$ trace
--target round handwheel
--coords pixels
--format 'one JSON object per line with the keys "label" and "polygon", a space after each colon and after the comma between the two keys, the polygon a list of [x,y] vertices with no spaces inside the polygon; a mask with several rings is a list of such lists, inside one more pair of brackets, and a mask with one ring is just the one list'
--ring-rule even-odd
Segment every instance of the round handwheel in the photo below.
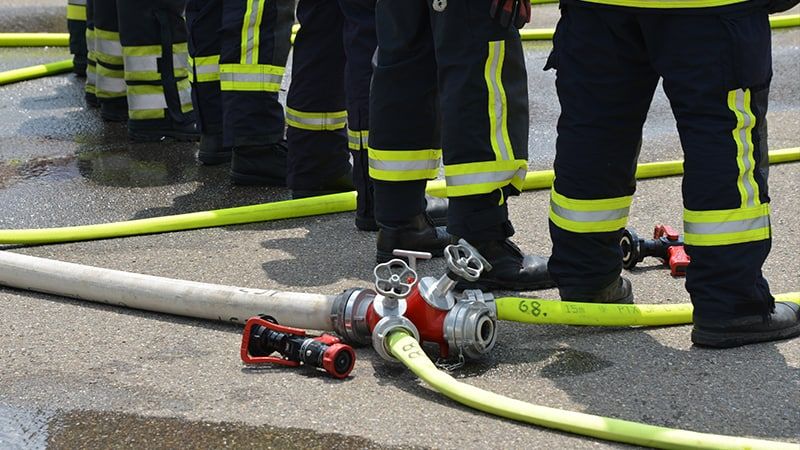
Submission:
{"label": "round handwheel", "polygon": [[448,267],[452,273],[467,281],[476,281],[480,276],[486,267],[486,260],[470,246],[466,245],[448,245],[445,249],[444,253]]}
{"label": "round handwheel", "polygon": [[393,259],[387,262],[377,265],[374,270],[376,292],[387,297],[402,298],[406,297],[410,292],[417,280],[417,274],[414,270],[410,268],[406,262],[400,259]]}

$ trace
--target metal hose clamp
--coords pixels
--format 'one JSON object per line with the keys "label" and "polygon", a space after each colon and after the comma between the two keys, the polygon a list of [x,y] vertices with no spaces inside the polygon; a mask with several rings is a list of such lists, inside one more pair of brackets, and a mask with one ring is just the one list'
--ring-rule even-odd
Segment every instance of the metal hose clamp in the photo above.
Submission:
{"label": "metal hose clamp", "polygon": [[452,352],[460,352],[468,359],[478,359],[487,353],[494,347],[497,338],[496,315],[485,303],[478,301],[459,301],[445,317],[443,325],[444,336]]}
{"label": "metal hose clamp", "polygon": [[387,337],[393,331],[400,329],[407,331],[412,334],[415,340],[420,341],[420,335],[415,325],[408,319],[402,316],[389,316],[381,319],[374,327],[372,335],[372,341],[373,347],[380,356],[387,361],[398,363],[397,359],[392,355],[390,350],[387,345]]}

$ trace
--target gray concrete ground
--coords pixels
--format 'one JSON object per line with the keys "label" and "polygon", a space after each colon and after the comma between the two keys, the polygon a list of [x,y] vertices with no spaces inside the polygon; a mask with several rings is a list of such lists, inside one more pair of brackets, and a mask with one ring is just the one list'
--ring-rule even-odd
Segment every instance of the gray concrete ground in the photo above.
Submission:
{"label": "gray concrete ground", "polygon": [[[418,382],[409,371],[383,363],[370,349],[361,349],[351,379],[336,382],[319,373],[294,369],[245,370],[238,357],[241,327],[87,303],[0,287],[0,448],[188,447],[371,448],[386,446],[453,448],[616,448],[620,445],[499,419],[452,403]],[[552,407],[696,431],[800,442],[800,339],[722,351],[693,348],[689,340],[690,326],[638,329],[522,325],[503,322],[497,347],[491,356],[456,373],[462,381],[518,399]],[[125,141],[124,126],[102,123],[96,112],[83,107],[81,80],[65,75],[0,87],[0,229],[64,226],[118,221],[288,199],[287,190],[231,187],[224,167],[207,168],[195,165],[193,144],[131,145]],[[370,285],[375,235],[354,230],[351,213],[327,216],[112,240],[7,249],[11,251],[103,267],[206,282],[334,294],[348,287]],[[774,247],[764,270],[775,292],[800,291],[800,262],[796,255],[800,240],[800,163],[772,167]],[[775,71],[769,116],[771,148],[800,147],[800,28],[774,32]],[[554,73],[541,71],[550,43],[525,43],[531,94],[531,169],[547,169],[552,162],[558,106],[553,87]],[[641,180],[629,224],[646,233],[656,222],[681,226],[680,179]],[[546,224],[547,192],[528,192],[510,203],[517,241],[527,251],[548,254],[550,245]],[[680,159],[679,142],[667,101],[659,91],[645,129],[641,161]],[[0,7],[0,31],[61,31],[50,16],[64,13],[59,1],[16,2]],[[681,303],[689,301],[682,282],[651,261],[631,274],[639,303]],[[64,49],[0,49],[0,70],[68,56]],[[535,28],[554,25],[558,11],[552,5],[536,8]],[[422,264],[424,275],[441,274],[441,261]],[[553,299],[555,290],[524,293]],[[44,12],[28,23],[21,19],[40,8]]]}

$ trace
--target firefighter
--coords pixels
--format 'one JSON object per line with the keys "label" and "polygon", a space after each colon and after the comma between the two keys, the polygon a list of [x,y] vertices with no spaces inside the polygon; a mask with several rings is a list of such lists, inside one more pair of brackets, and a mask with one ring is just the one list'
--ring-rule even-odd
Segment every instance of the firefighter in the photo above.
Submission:
{"label": "firefighter", "polygon": [[775,302],[761,269],[771,247],[770,211],[767,184],[767,99],[772,74],[768,0],[561,0],[561,17],[546,68],[557,69],[556,86],[562,109],[558,127],[555,179],[551,193],[550,228],[554,248],[548,267],[558,285],[562,300],[631,302],[633,297],[629,280],[620,277],[622,261],[619,240],[626,223],[635,187],[635,165],[642,139],[642,127],[660,78],[675,115],[685,157],[683,187],[685,244],[692,261],[687,270],[686,286],[694,306],[693,343],[703,346],[730,347],[800,335],[799,305]]}
{"label": "firefighter", "polygon": [[127,91],[124,74],[122,50],[120,39],[117,9],[117,1],[90,0],[88,5],[91,11],[87,16],[89,20],[87,27],[87,46],[89,50],[89,66],[87,72],[86,95],[89,106],[95,103],[100,109],[100,115],[104,120],[114,122],[125,122],[128,118]]}
{"label": "firefighter", "polygon": [[[185,4],[184,0],[117,0],[119,39],[128,107],[128,134],[130,139],[137,142],[160,141],[165,138],[185,141],[197,139],[187,65],[188,58],[185,22],[183,16]],[[95,0],[95,4],[114,2],[102,2]],[[95,16],[96,34],[98,24]]]}
{"label": "firefighter", "polygon": [[[507,199],[521,192],[527,168],[528,116],[527,79],[518,28],[530,20],[530,4],[525,0],[468,0],[447,2],[443,0],[378,0],[376,12],[378,46],[370,103],[369,167],[374,184],[376,219],[380,228],[377,240],[377,261],[389,260],[395,247],[441,254],[444,247],[458,238],[468,240],[494,267],[467,288],[525,290],[552,286],[544,258],[523,254],[508,238],[515,232],[508,217]],[[433,226],[424,214],[426,180],[436,178],[443,158],[449,203],[447,231]]]}
{"label": "firefighter", "polygon": [[203,164],[212,165],[231,161],[231,179],[235,184],[284,186],[286,177],[286,154],[284,109],[277,100],[290,47],[291,26],[294,20],[294,0],[265,1],[261,0],[189,0],[187,7],[187,23],[190,36],[191,73],[201,138],[198,160]]}
{"label": "firefighter", "polygon": [[67,25],[69,36],[69,48],[70,52],[73,56],[73,72],[79,76],[85,76],[87,68],[87,52],[86,31],[87,9],[86,0],[68,0],[67,11]]}

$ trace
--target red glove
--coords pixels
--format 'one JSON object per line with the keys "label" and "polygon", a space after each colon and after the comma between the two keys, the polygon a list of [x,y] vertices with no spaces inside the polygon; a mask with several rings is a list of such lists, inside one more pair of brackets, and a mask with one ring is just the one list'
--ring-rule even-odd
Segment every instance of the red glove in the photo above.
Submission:
{"label": "red glove", "polygon": [[506,28],[513,24],[514,28],[521,29],[525,24],[530,22],[531,16],[531,7],[530,0],[492,0],[489,13],[490,17],[500,23],[500,25]]}

